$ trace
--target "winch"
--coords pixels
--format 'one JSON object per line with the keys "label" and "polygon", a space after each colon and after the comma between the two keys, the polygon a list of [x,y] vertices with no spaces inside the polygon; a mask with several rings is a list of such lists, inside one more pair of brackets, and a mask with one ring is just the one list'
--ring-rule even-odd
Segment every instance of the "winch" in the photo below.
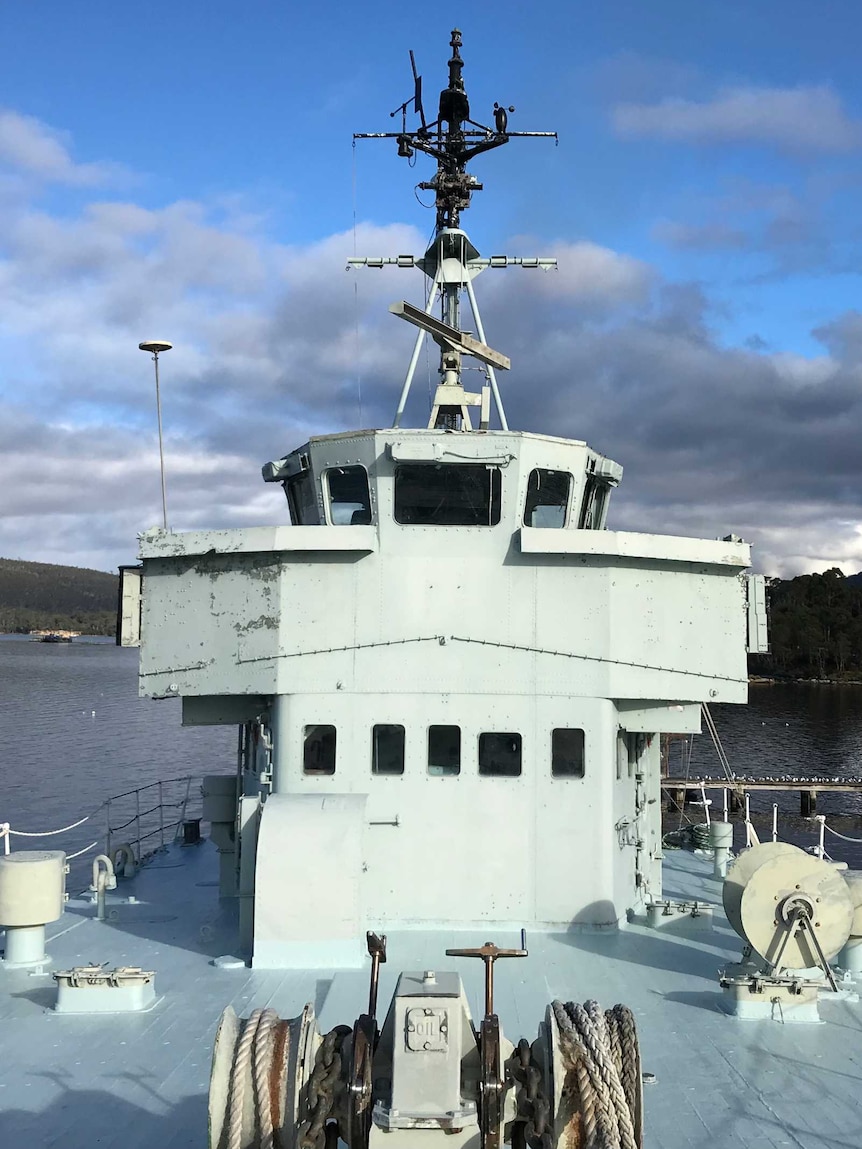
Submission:
{"label": "winch", "polygon": [[499,959],[528,957],[527,948],[503,949],[489,941],[479,948],[445,950],[447,956],[482,959],[485,967],[484,1017],[476,1028],[459,974],[429,970],[401,973],[381,1029],[376,1022],[379,970],[386,957],[386,937],[367,933],[371,970],[368,1009],[352,1023],[321,1033],[311,1004],[296,1018],[282,1019],[272,1009],[257,1009],[241,1020],[230,1006],[224,1011],[215,1040],[209,1099],[209,1149],[335,1149],[339,1139],[352,1149],[478,1149],[499,1149],[503,1144],[528,1149],[639,1149],[642,1145],[642,1081],[636,1027],[631,1010],[620,1004],[604,1012],[595,1001],[549,1004],[535,1039],[507,1040],[494,1007],[494,966]]}

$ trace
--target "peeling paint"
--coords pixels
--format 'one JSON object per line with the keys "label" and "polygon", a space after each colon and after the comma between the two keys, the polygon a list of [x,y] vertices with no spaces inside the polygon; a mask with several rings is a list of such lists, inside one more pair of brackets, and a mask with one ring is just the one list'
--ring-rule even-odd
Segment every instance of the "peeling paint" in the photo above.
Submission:
{"label": "peeling paint", "polygon": [[276,615],[260,615],[255,619],[245,622],[238,622],[234,624],[234,629],[237,634],[241,634],[260,629],[269,629],[274,630],[278,628],[279,624],[279,617]]}

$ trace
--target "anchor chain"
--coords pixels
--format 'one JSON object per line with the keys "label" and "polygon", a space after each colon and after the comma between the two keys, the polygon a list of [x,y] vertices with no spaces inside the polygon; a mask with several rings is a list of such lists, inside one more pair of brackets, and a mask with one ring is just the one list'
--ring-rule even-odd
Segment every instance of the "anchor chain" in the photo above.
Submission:
{"label": "anchor chain", "polygon": [[308,1105],[306,1118],[298,1125],[297,1142],[298,1149],[323,1149],[326,1124],[335,1107],[337,1093],[341,1085],[342,1063],[342,1047],[345,1039],[351,1032],[350,1026],[340,1025],[327,1033],[316,1053],[315,1064],[309,1079],[307,1089]]}
{"label": "anchor chain", "polygon": [[524,1134],[526,1143],[532,1149],[552,1149],[552,1138],[550,1128],[550,1102],[542,1090],[542,1074],[539,1068],[533,1063],[530,1043],[523,1037],[519,1042],[508,1064],[509,1075],[519,1085],[516,1096],[518,1120],[524,1122]]}

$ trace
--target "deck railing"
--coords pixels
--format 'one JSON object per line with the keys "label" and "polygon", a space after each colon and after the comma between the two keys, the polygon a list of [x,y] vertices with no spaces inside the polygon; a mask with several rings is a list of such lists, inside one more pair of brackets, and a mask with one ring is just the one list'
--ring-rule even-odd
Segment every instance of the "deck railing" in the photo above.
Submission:
{"label": "deck railing", "polygon": [[148,784],[112,797],[104,803],[106,854],[112,858],[112,851],[122,844],[131,847],[137,860],[155,848],[162,848],[170,841],[180,838],[183,823],[189,815],[192,801],[196,812],[199,806],[199,794],[192,794],[193,775]]}
{"label": "deck railing", "polygon": [[[72,852],[67,852],[67,863],[80,859],[85,866],[96,853],[103,853],[112,859],[121,846],[129,847],[136,863],[154,851],[181,837],[183,822],[200,816],[201,804],[200,785],[203,775],[186,775],[179,777],[145,784],[107,799],[88,814],[70,824],[54,830],[38,831],[20,830],[4,822],[0,823],[0,848],[6,854],[10,853],[14,839],[21,839],[21,848],[32,848],[38,844],[47,846],[45,839],[57,838],[59,849],[70,834],[75,836],[69,843]],[[81,827],[92,827],[96,833],[92,841],[77,850],[74,839],[89,836]]]}

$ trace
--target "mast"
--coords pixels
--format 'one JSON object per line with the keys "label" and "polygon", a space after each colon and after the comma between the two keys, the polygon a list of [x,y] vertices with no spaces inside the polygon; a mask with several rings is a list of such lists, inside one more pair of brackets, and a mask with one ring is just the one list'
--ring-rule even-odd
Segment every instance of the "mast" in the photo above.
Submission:
{"label": "mast", "polygon": [[[556,132],[509,132],[508,115],[516,109],[494,103],[494,128],[471,119],[469,101],[464,84],[461,33],[456,28],[451,33],[448,84],[440,93],[437,120],[427,123],[422,102],[422,82],[410,51],[415,94],[389,115],[402,117],[401,132],[354,133],[354,139],[396,139],[400,156],[411,160],[418,150],[436,160],[437,170],[432,179],[418,183],[418,189],[434,191],[436,214],[435,235],[423,257],[368,257],[348,260],[349,266],[418,266],[432,282],[424,313],[406,303],[393,304],[391,311],[420,328],[392,426],[400,426],[425,333],[429,332],[440,347],[440,379],[428,426],[472,431],[469,406],[480,406],[480,430],[489,428],[491,391],[502,428],[508,429],[494,368],[509,369],[509,359],[487,346],[471,280],[487,267],[514,265],[555,268],[557,260],[542,258],[495,257],[483,260],[460,226],[461,213],[470,206],[472,193],[484,187],[466,168],[476,156],[502,146],[515,137],[557,138]],[[466,353],[482,362],[486,378],[480,394],[465,391],[461,383],[461,360]],[[461,326],[461,292],[467,293],[478,339],[471,339]],[[407,114],[410,104],[421,123],[414,130],[407,129]],[[441,320],[430,319],[439,295]]]}

